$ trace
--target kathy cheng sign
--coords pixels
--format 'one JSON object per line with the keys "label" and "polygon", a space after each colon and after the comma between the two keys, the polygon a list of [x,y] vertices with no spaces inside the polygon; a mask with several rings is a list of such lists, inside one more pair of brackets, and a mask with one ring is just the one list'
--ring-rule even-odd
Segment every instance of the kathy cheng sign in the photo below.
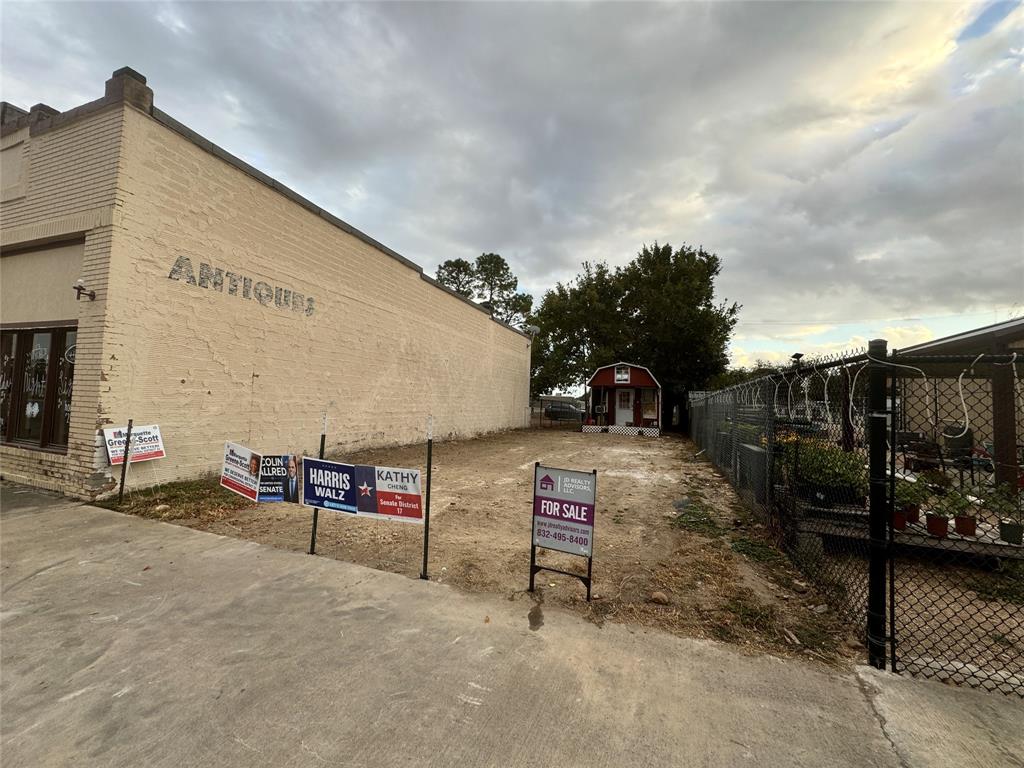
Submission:
{"label": "kathy cheng sign", "polygon": [[252,299],[264,306],[273,305],[281,309],[288,309],[306,316],[312,316],[316,310],[314,298],[281,286],[275,286],[263,281],[254,281],[251,277],[214,267],[206,263],[200,263],[197,277],[190,258],[186,256],[179,256],[168,274],[169,279],[184,282],[190,285],[224,293],[226,283],[226,294],[248,300]]}

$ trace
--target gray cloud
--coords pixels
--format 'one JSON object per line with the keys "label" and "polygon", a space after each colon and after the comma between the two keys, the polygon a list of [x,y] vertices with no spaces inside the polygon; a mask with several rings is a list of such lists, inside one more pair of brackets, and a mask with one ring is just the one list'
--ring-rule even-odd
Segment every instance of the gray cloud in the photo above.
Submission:
{"label": "gray cloud", "polygon": [[1024,114],[1021,97],[1020,8],[986,36],[954,45],[958,32],[978,10],[941,4],[812,3],[614,4],[11,4],[4,5],[2,52],[4,98],[26,106],[42,100],[63,109],[96,97],[112,69],[127,64],[147,74],[161,108],[429,269],[444,259],[501,251],[534,294],[574,274],[583,259],[625,263],[645,241],[702,244],[725,259],[720,292],[745,304],[745,317],[808,320],[955,312],[1011,304],[1024,297]]}

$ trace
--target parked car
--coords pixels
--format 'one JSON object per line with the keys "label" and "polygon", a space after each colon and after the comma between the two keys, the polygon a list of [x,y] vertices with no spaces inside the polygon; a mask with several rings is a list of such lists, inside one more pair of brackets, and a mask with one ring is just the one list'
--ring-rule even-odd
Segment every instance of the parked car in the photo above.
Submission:
{"label": "parked car", "polygon": [[579,408],[571,403],[557,402],[551,402],[544,406],[543,415],[545,419],[557,421],[583,421],[583,411]]}

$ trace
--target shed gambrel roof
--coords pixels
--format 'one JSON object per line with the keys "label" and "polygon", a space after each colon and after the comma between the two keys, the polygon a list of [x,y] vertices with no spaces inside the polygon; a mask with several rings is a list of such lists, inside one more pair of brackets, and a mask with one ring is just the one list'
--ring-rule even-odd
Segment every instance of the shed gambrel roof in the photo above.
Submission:
{"label": "shed gambrel roof", "polygon": [[587,386],[590,386],[595,377],[603,370],[622,366],[626,366],[645,371],[652,379],[659,389],[662,389],[660,384],[649,369],[641,365],[625,362],[617,362],[615,363],[599,367],[598,367],[587,381]]}

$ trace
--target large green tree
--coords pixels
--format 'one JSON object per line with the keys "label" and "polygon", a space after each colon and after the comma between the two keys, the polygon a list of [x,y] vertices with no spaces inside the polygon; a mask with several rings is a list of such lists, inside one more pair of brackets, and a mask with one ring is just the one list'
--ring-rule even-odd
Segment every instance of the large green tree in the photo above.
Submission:
{"label": "large green tree", "polygon": [[436,274],[437,281],[454,291],[467,298],[472,298],[475,292],[476,276],[474,265],[465,259],[450,259],[439,265]]}
{"label": "large green tree", "polygon": [[629,264],[612,270],[605,264],[584,264],[582,273],[568,284],[559,284],[545,295],[531,321],[541,328],[533,347],[533,393],[580,386],[595,368],[621,360],[648,366],[663,386],[663,423],[669,425],[673,406],[678,405],[685,411],[685,392],[704,387],[711,378],[726,369],[727,346],[740,306],[715,300],[714,283],[722,268],[718,256],[703,249],[684,246],[678,249],[656,243],[643,248]]}
{"label": "large green tree", "polygon": [[490,311],[495,318],[507,324],[521,327],[532,310],[532,296],[524,292],[517,292],[518,280],[503,257],[494,253],[483,253],[472,263],[463,259],[454,259],[443,262],[438,268],[436,275],[437,281],[468,298],[475,298]]}

